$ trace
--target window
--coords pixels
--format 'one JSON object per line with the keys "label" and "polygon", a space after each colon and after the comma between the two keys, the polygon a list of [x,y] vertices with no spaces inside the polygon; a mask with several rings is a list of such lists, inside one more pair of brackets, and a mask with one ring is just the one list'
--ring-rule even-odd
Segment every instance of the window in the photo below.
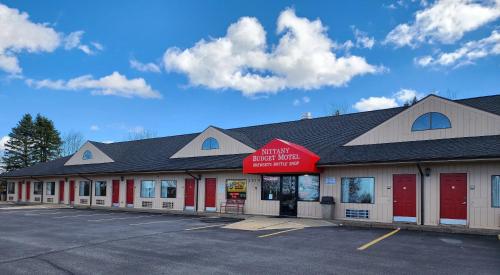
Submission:
{"label": "window", "polygon": [[280,190],[280,176],[264,176],[262,177],[261,194],[261,200],[277,200],[280,198],[278,197]]}
{"label": "window", "polygon": [[202,150],[210,150],[219,149],[219,145],[218,140],[212,137],[208,137],[210,138],[205,139],[202,145]]}
{"label": "window", "polygon": [[141,182],[141,193],[140,193],[142,198],[154,198],[155,196],[155,181],[147,180],[145,180]]}
{"label": "window", "polygon": [[79,186],[79,196],[89,196],[90,190],[90,182],[88,181],[80,181]]}
{"label": "window", "polygon": [[298,177],[298,199],[304,201],[319,201],[320,186],[319,181],[319,176],[317,175],[303,175]]}
{"label": "window", "polygon": [[496,175],[494,176],[492,176],[492,207],[499,208],[500,208],[500,176]]}
{"label": "window", "polygon": [[356,178],[342,178],[341,186],[342,188],[342,203],[374,203],[374,195],[375,179],[372,177],[358,177]]}
{"label": "window", "polygon": [[441,113],[435,112],[430,112],[422,115],[415,120],[412,126],[412,131],[420,131],[436,129],[442,129],[451,128],[451,123],[448,117]]}
{"label": "window", "polygon": [[36,195],[42,195],[43,187],[43,182],[34,182],[34,187],[33,194]]}
{"label": "window", "polygon": [[8,194],[15,194],[15,183],[13,182],[9,182],[7,188]]}
{"label": "window", "polygon": [[161,197],[164,198],[176,198],[176,181],[174,180],[162,180],[161,183]]}
{"label": "window", "polygon": [[95,184],[95,196],[106,196],[106,192],[107,186],[106,181],[96,181]]}
{"label": "window", "polygon": [[83,154],[83,155],[82,159],[85,160],[89,160],[93,159],[93,155],[91,151],[90,150],[86,150]]}
{"label": "window", "polygon": [[55,182],[47,182],[46,185],[46,194],[49,195],[55,195]]}

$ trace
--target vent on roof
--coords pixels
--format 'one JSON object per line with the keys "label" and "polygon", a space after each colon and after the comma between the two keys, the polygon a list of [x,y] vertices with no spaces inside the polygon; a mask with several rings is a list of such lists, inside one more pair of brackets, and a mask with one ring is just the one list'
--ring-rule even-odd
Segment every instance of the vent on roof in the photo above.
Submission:
{"label": "vent on roof", "polygon": [[312,113],[310,112],[305,112],[307,113],[303,113],[301,119],[303,120],[308,119],[312,119],[313,117],[312,118]]}
{"label": "vent on roof", "polygon": [[364,210],[350,209],[346,209],[346,218],[366,219],[370,218],[369,217],[369,210]]}

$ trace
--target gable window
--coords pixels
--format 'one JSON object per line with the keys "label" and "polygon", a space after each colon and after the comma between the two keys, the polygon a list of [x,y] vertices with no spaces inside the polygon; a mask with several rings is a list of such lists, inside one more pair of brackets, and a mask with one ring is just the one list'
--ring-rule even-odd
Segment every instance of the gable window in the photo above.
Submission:
{"label": "gable window", "polygon": [[176,198],[176,180],[162,180],[161,183],[161,197],[164,198]]}
{"label": "gable window", "polygon": [[95,195],[98,196],[106,196],[106,181],[96,181],[95,184]]}
{"label": "gable window", "polygon": [[210,138],[205,139],[202,145],[202,150],[210,150],[219,149],[219,145],[218,140],[212,137],[208,137]]}
{"label": "gable window", "polygon": [[90,150],[86,150],[83,154],[83,155],[82,159],[85,160],[89,160],[93,159],[93,155],[91,151]]}
{"label": "gable window", "polygon": [[414,122],[412,126],[412,132],[415,131],[422,131],[436,129],[442,129],[451,128],[451,123],[448,117],[441,113],[435,112],[430,112],[422,115],[417,118]]}
{"label": "gable window", "polygon": [[374,204],[375,179],[372,177],[353,177],[351,178],[342,178],[341,184],[342,194],[342,203],[367,203]]}
{"label": "gable window", "polygon": [[154,198],[155,196],[155,181],[149,180],[143,180],[141,183],[141,193],[140,191],[141,198]]}
{"label": "gable window", "polygon": [[500,208],[500,176],[498,175],[494,175],[496,176],[492,176],[492,207],[496,208]]}
{"label": "gable window", "polygon": [[55,182],[47,182],[46,187],[46,191],[47,195],[55,195]]}
{"label": "gable window", "polygon": [[79,196],[89,196],[90,190],[90,182],[88,181],[80,181],[79,186]]}

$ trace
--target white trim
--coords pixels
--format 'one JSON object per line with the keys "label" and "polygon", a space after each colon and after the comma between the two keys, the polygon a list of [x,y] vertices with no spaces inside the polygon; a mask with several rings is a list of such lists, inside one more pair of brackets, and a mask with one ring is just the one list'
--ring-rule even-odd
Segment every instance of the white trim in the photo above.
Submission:
{"label": "white trim", "polygon": [[216,212],[217,211],[216,207],[205,207],[205,211],[210,212]]}
{"label": "white trim", "polygon": [[415,223],[417,222],[417,218],[415,217],[396,216],[394,216],[393,219],[395,222],[406,222]]}
{"label": "white trim", "polygon": [[453,225],[465,225],[467,224],[467,220],[465,219],[451,219],[441,218],[440,220],[440,224]]}
{"label": "white trim", "polygon": [[194,211],[194,206],[185,206],[185,210],[192,211]]}
{"label": "white trim", "polygon": [[126,207],[130,208],[134,208],[134,204],[127,204]]}

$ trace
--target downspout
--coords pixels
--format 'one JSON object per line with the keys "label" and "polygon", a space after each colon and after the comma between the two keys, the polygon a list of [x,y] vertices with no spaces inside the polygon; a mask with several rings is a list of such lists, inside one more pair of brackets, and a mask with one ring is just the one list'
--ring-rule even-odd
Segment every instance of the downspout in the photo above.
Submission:
{"label": "downspout", "polygon": [[201,179],[201,175],[197,175],[199,176],[197,177],[191,173],[187,170],[186,169],[185,173],[190,176],[194,179],[195,179],[195,187],[196,191],[195,202],[195,213],[199,212],[198,211],[198,207],[199,193],[199,180]]}
{"label": "downspout", "polygon": [[423,171],[421,166],[420,163],[417,163],[418,171],[419,169],[420,179],[420,207],[421,219],[420,224],[423,225],[424,225],[424,202],[424,181],[425,179]]}
{"label": "downspout", "polygon": [[89,181],[90,181],[90,186],[89,195],[90,193],[89,208],[93,207],[92,206],[92,194],[93,190],[92,186],[93,180],[82,175],[78,175],[81,177]]}

